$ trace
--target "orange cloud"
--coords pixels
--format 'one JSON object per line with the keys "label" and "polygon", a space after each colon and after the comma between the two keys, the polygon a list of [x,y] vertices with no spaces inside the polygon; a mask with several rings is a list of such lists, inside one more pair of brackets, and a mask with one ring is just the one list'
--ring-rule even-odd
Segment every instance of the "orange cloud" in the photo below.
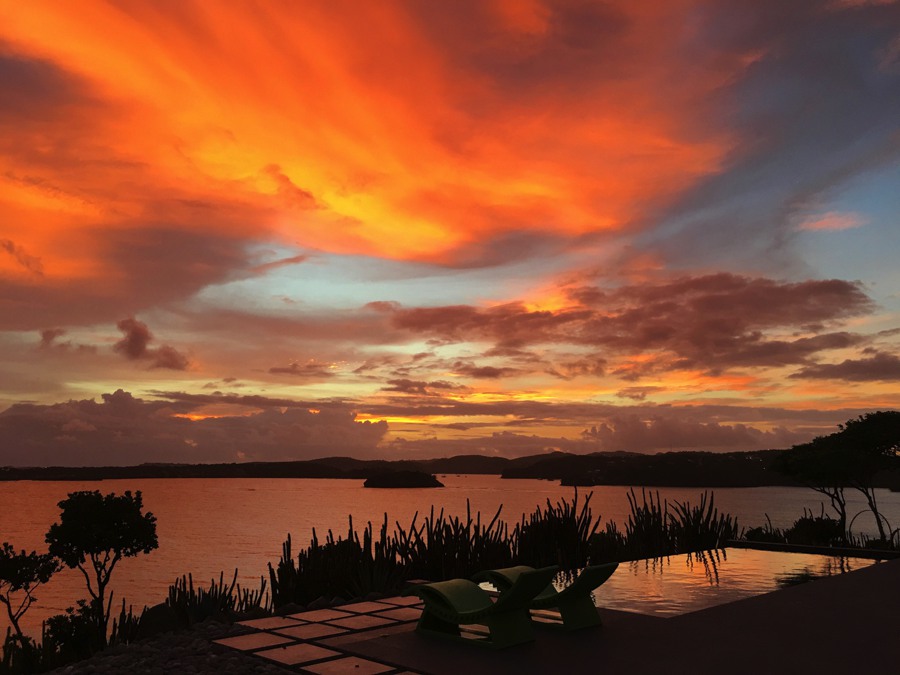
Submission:
{"label": "orange cloud", "polygon": [[[194,200],[239,201],[256,209],[253,223],[237,230],[331,251],[369,253],[396,258],[445,259],[462,246],[516,229],[573,233],[624,228],[701,176],[716,170],[730,145],[725,131],[697,125],[697,107],[722,76],[741,70],[741,61],[710,63],[704,72],[682,56],[665,18],[681,7],[651,11],[630,5],[586,14],[537,2],[490,2],[474,29],[461,7],[415,11],[403,3],[342,3],[300,10],[291,6],[189,3],[118,6],[97,1],[72,4],[45,2],[21,3],[8,10],[0,35],[21,58],[44,60],[75,80],[71,91],[91,103],[39,128],[41,134],[73,140],[85,161],[74,178],[49,160],[40,169],[45,189],[19,194],[14,203],[68,215],[63,222],[42,229],[83,228],[86,222],[118,223],[152,214],[173,217],[170,190]],[[432,33],[449,21],[466,21],[469,40],[434,40]],[[587,41],[585,30],[599,30],[605,44]],[[33,237],[28,241],[43,255],[48,243]],[[621,78],[622,69],[634,69],[635,77]],[[199,218],[182,219],[199,228]]]}

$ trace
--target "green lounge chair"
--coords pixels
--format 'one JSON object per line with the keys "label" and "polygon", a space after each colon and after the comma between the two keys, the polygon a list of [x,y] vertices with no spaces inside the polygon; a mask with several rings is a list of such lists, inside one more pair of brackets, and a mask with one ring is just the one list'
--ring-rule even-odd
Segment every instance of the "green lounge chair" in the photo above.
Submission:
{"label": "green lounge chair", "polygon": [[[530,603],[530,608],[534,610],[559,609],[563,630],[570,631],[600,625],[601,620],[591,598],[591,592],[608,580],[619,564],[614,562],[595,566],[586,567],[572,583],[561,591],[556,591],[552,583],[545,587]],[[475,576],[476,581],[488,581],[500,591],[500,600],[522,574],[527,574],[532,568],[525,565],[482,572]],[[548,618],[541,613],[537,618]],[[561,625],[551,621],[548,625]]]}
{"label": "green lounge chair", "polygon": [[[416,629],[419,633],[446,638],[452,638],[496,648],[503,648],[531,641],[534,637],[528,608],[532,600],[551,582],[557,571],[556,566],[521,572],[497,601],[475,583],[466,579],[459,579],[415,585],[405,590],[402,595],[416,595],[424,601],[424,607]],[[462,638],[460,625],[482,625],[488,628],[488,634],[476,639]]]}

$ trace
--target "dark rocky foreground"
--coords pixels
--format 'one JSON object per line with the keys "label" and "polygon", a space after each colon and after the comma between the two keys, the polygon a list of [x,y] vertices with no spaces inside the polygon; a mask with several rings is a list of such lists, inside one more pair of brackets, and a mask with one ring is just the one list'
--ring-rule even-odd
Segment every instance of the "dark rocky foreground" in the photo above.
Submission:
{"label": "dark rocky foreground", "polygon": [[60,675],[118,675],[124,673],[155,675],[214,673],[225,675],[257,674],[262,675],[283,675],[286,671],[279,666],[211,642],[215,639],[251,632],[243,626],[207,621],[183,632],[165,634],[130,644],[113,647],[86,660],[65,666],[50,672]]}

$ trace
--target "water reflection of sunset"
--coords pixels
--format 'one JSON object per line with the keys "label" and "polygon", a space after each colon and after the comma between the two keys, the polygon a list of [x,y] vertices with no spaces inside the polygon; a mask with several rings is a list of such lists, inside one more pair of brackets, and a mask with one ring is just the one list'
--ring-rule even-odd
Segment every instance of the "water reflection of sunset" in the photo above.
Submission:
{"label": "water reflection of sunset", "polygon": [[842,558],[819,555],[738,549],[723,549],[669,557],[621,563],[614,576],[594,593],[597,606],[665,617],[678,615],[776,590],[798,578],[802,580],[843,573],[871,565],[876,561],[860,558]]}

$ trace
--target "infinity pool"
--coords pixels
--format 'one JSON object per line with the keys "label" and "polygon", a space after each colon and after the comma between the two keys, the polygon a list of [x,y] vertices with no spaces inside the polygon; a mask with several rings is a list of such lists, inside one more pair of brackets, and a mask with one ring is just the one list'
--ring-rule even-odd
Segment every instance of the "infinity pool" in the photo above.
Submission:
{"label": "infinity pool", "polygon": [[663,617],[670,617],[741,599],[774,591],[789,585],[820,577],[835,575],[867,567],[877,561],[869,559],[755,550],[733,548],[621,563],[611,578],[593,593],[595,604],[600,607]]}

